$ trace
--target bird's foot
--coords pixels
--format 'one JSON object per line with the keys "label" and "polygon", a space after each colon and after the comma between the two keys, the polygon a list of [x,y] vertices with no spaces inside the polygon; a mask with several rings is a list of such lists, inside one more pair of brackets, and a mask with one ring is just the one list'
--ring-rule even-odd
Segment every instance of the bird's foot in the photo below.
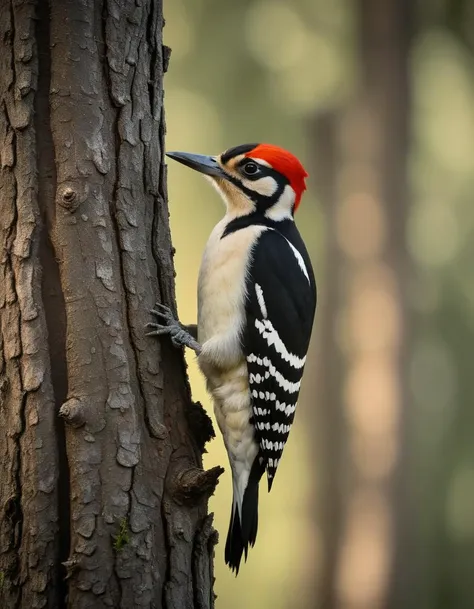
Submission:
{"label": "bird's foot", "polygon": [[157,303],[150,313],[155,316],[164,320],[164,324],[151,322],[145,326],[152,329],[146,336],[158,336],[167,334],[170,336],[172,343],[176,348],[187,347],[193,350],[198,356],[201,351],[201,346],[184,325],[177,320],[170,308],[163,304]]}

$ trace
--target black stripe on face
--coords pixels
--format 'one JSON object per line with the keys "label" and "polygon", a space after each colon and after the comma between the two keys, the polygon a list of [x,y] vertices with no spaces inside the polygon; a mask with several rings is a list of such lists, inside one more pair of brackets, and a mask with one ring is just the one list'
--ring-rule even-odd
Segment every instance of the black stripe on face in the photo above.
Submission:
{"label": "black stripe on face", "polygon": [[[226,171],[226,165],[232,159],[250,152],[256,148],[259,144],[243,144],[230,149],[221,154],[220,161],[226,179],[243,192],[246,197],[255,204],[255,211],[260,214],[264,214],[267,210],[277,203],[289,181],[286,177],[278,172],[274,169],[258,162],[258,159],[244,158],[234,167],[234,171],[240,175],[236,176]],[[251,182],[255,182],[264,177],[271,177],[275,180],[277,187],[274,193],[270,196],[263,195],[243,184],[244,180]],[[256,164],[260,170],[248,175],[245,172],[245,166],[249,163]]]}
{"label": "black stripe on face", "polygon": [[240,179],[226,173],[226,179],[229,181],[245,194],[255,205],[256,212],[262,214],[278,202],[286,186],[289,182],[287,178],[270,167],[259,165],[260,171],[254,176],[243,176],[243,179],[254,181],[269,176],[273,178],[277,185],[276,191],[270,196],[263,195],[254,190],[244,185]]}
{"label": "black stripe on face", "polygon": [[[259,163],[259,162],[251,158],[244,158],[236,165],[235,170],[237,170],[243,178],[250,181],[254,181],[258,180],[263,177],[268,176],[274,177],[277,182],[279,174],[272,169]],[[245,170],[245,166],[249,164],[258,166],[257,172],[248,174]]]}
{"label": "black stripe on face", "polygon": [[234,147],[229,149],[223,153],[220,158],[222,164],[227,164],[229,160],[240,155],[245,154],[256,148],[259,144],[255,143],[253,144],[245,144]]}

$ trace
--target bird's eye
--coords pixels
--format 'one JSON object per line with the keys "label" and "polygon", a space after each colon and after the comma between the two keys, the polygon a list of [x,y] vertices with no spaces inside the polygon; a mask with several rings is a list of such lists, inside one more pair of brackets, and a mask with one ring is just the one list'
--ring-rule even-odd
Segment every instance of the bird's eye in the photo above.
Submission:
{"label": "bird's eye", "polygon": [[259,170],[259,169],[258,165],[254,162],[249,162],[244,165],[243,170],[246,175],[255,175]]}

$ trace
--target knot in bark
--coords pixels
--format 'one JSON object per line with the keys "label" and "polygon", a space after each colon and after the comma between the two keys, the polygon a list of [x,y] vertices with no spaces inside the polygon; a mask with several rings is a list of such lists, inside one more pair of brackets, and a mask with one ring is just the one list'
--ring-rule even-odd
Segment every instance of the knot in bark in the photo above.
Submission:
{"label": "knot in bark", "polygon": [[65,568],[66,570],[66,574],[65,578],[66,580],[72,577],[81,567],[80,561],[76,558],[72,557],[67,560],[61,563]]}
{"label": "knot in bark", "polygon": [[198,505],[203,499],[207,499],[213,494],[218,483],[218,479],[224,471],[224,467],[216,466],[207,471],[196,468],[192,468],[185,471],[178,475],[176,483],[174,497],[178,502],[185,503],[192,505]]}
{"label": "knot in bark", "polygon": [[75,398],[71,398],[64,403],[60,408],[59,412],[59,416],[63,417],[64,419],[71,427],[78,428],[85,424],[85,414],[83,405],[79,399]]}
{"label": "knot in bark", "polygon": [[57,204],[71,212],[74,212],[85,199],[87,193],[80,183],[72,181],[61,185],[57,188],[56,200]]}

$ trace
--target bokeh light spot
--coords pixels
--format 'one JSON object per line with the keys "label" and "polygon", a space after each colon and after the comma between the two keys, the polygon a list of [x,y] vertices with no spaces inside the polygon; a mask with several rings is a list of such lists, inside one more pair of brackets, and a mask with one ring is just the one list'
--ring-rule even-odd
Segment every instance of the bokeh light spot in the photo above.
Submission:
{"label": "bokeh light spot", "polygon": [[249,50],[256,60],[267,68],[278,71],[294,67],[301,60],[307,49],[307,33],[305,27],[298,14],[290,4],[278,1],[262,0],[251,4],[247,12],[245,24],[245,34]]}
{"label": "bokeh light spot", "polygon": [[386,230],[386,224],[382,206],[373,196],[365,192],[355,192],[349,196],[345,197],[337,211],[337,230],[338,240],[342,249],[348,256],[360,260],[375,256],[380,252],[385,242]]}
{"label": "bokeh light spot", "polygon": [[472,110],[472,101],[474,94],[471,63],[461,48],[462,43],[456,40],[454,36],[445,31],[432,30],[423,36],[415,48],[414,61],[415,103],[417,111],[416,129],[439,165],[457,174],[474,172],[474,114]]}
{"label": "bokeh light spot", "polygon": [[389,507],[381,492],[375,491],[362,491],[355,493],[349,502],[348,511],[346,537],[346,543],[342,549],[342,554],[339,569],[337,585],[337,592],[342,602],[342,606],[348,609],[366,609],[370,607],[378,607],[386,587],[389,569],[391,526]]}
{"label": "bokeh light spot", "polygon": [[357,365],[350,368],[345,387],[345,400],[347,412],[351,422],[364,437],[370,435],[381,436],[389,436],[395,432],[399,414],[398,407],[399,395],[398,380],[394,373],[393,363],[389,360],[378,355],[370,357],[359,358]]}

